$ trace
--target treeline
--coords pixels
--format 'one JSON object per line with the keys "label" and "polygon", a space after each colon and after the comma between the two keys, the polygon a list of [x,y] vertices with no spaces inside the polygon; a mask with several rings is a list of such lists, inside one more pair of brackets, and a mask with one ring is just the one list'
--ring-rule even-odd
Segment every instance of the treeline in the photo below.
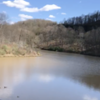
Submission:
{"label": "treeline", "polygon": [[[4,13],[0,13],[0,44],[6,44],[15,43],[19,45],[19,46],[23,46],[27,45],[28,47],[33,48],[39,45],[39,41],[41,43],[43,41],[48,40],[45,37],[46,33],[48,33],[51,29],[52,31],[51,26],[53,29],[52,25],[53,26],[57,24],[54,22],[37,19],[24,21],[21,21],[11,25],[12,24],[7,23],[8,18],[6,14]],[[40,39],[41,37],[41,41]]]}
{"label": "treeline", "polygon": [[77,17],[69,18],[68,20],[64,20],[64,22],[62,24],[67,27],[71,27],[75,29],[77,29],[78,26],[82,26],[85,30],[86,31],[87,31],[98,28],[99,26],[100,28],[100,12],[98,11],[92,14],[84,15]]}
{"label": "treeline", "polygon": [[74,17],[64,21],[62,24],[67,28],[70,27],[75,30],[76,30],[80,29],[78,28],[81,27],[83,31],[80,32],[84,33],[83,39],[84,43],[83,42],[84,49],[85,47],[84,53],[88,54],[92,55],[90,54],[96,55],[100,55],[99,50],[100,52],[100,12],[98,11],[96,12],[91,14],[79,16],[80,17]]}
{"label": "treeline", "polygon": [[0,44],[5,44],[16,43],[18,46],[23,47],[27,45],[27,47],[32,49],[37,48],[46,49],[48,50],[59,51],[74,52],[88,54],[93,55],[100,56],[100,25],[99,27],[100,21],[100,13],[98,12],[95,13],[90,15],[87,15],[78,17],[74,17],[67,20],[62,23],[58,24],[55,22],[50,21],[46,20],[36,19],[18,22],[12,25],[8,24],[7,21],[8,20],[6,15],[4,13],[0,13]]}

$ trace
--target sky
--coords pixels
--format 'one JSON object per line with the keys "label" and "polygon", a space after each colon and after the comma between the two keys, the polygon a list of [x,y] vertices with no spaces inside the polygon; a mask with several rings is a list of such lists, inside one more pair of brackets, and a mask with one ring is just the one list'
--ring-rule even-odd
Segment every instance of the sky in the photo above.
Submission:
{"label": "sky", "polygon": [[9,17],[11,25],[12,24],[19,21],[23,21],[29,19],[41,19],[50,20],[58,22],[64,21],[62,20],[77,16],[84,15],[95,12],[96,11],[100,11],[100,0],[0,0],[0,12],[6,13]]}

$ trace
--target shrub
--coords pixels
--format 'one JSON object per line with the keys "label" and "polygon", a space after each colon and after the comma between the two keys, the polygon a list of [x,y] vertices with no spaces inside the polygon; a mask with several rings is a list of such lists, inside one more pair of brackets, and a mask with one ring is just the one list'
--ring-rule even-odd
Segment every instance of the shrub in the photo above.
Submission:
{"label": "shrub", "polygon": [[57,51],[62,52],[63,50],[63,48],[59,47],[51,47],[49,48],[48,49],[48,50],[55,51]]}
{"label": "shrub", "polygon": [[0,49],[0,55],[4,55],[5,53],[6,52],[2,49]]}
{"label": "shrub", "polygon": [[6,52],[7,51],[7,47],[8,46],[4,45],[0,48],[2,49]]}

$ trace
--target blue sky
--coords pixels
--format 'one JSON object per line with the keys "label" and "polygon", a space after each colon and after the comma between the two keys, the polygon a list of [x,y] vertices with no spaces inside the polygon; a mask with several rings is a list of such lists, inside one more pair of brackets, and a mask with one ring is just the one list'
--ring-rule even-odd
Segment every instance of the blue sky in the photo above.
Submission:
{"label": "blue sky", "polygon": [[71,17],[83,15],[82,14],[94,13],[93,12],[100,10],[100,0],[0,0],[0,12],[2,12],[7,13],[7,14],[9,17],[11,22],[15,22],[28,19],[46,19],[59,22],[63,20],[63,19],[67,19]]}

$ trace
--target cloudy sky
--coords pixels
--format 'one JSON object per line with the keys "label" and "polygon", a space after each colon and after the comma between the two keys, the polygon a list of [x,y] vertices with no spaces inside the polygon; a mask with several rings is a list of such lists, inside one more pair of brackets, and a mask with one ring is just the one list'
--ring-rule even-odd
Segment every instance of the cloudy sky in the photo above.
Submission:
{"label": "cloudy sky", "polygon": [[86,14],[94,12],[98,10],[100,10],[100,0],[0,0],[0,12],[8,13],[6,14],[10,16],[9,17],[12,23],[15,22],[22,20],[33,19],[37,18],[40,19],[45,19],[59,22],[63,20],[63,19],[67,19],[74,16],[78,16],[84,14]]}

